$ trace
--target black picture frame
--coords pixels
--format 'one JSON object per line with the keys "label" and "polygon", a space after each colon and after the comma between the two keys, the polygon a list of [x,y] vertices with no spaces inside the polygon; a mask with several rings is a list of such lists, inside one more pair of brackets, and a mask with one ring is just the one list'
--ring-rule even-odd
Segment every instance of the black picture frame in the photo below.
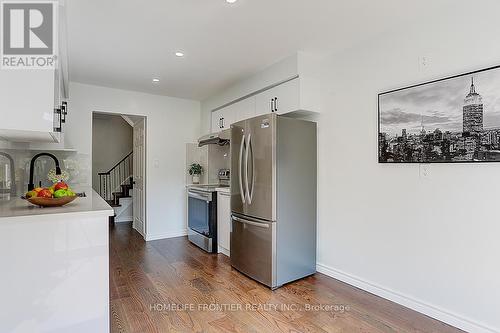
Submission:
{"label": "black picture frame", "polygon": [[[497,159],[480,159],[480,158],[469,160],[429,160],[425,159],[421,160],[388,160],[381,156],[382,149],[381,144],[381,135],[384,134],[381,130],[381,98],[385,95],[416,88],[441,82],[454,79],[461,78],[465,76],[473,76],[473,75],[489,71],[500,69],[500,65],[490,67],[459,74],[425,82],[391,90],[382,92],[378,94],[377,139],[377,159],[379,164],[427,164],[438,163],[443,164],[483,163],[496,163],[500,162],[500,154]],[[500,95],[500,85],[498,88]],[[500,131],[500,123],[499,125],[499,133]]]}

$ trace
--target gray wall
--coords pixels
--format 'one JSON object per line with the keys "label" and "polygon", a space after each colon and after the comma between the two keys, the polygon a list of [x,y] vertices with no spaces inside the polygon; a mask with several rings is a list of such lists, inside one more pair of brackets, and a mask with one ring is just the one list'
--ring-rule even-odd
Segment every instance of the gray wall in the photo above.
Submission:
{"label": "gray wall", "polygon": [[121,116],[93,113],[92,140],[92,180],[93,188],[97,190],[99,186],[99,180],[96,173],[109,171],[113,166],[129,153],[133,150],[133,129]]}

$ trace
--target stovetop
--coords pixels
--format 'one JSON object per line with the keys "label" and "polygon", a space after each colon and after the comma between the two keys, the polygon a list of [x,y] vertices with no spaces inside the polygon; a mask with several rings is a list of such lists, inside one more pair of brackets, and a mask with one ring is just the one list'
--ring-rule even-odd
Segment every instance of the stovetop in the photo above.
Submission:
{"label": "stovetop", "polygon": [[216,192],[216,189],[219,188],[229,188],[229,186],[228,185],[214,184],[197,184],[195,185],[191,185],[190,184],[189,189],[192,189],[205,192]]}

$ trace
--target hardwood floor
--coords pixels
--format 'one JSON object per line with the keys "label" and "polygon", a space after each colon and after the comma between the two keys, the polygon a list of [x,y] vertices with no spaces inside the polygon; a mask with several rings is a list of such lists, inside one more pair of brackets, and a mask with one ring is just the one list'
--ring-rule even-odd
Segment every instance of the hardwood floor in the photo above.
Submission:
{"label": "hardwood floor", "polygon": [[[274,292],[232,269],[228,258],[223,255],[209,255],[191,244],[183,237],[145,243],[138,233],[132,229],[130,224],[119,224],[110,228],[110,290],[111,332],[118,332],[340,332],[463,332],[457,329],[408,309],[318,273],[313,276],[287,285]],[[318,308],[306,308],[315,304]]]}

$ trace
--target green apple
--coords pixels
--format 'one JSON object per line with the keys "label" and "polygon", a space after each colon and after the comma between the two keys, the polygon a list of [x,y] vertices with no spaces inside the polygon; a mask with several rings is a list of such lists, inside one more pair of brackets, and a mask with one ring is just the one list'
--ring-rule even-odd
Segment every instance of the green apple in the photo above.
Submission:
{"label": "green apple", "polygon": [[26,198],[30,198],[37,197],[37,192],[32,190],[32,191],[27,192],[26,194]]}
{"label": "green apple", "polygon": [[60,198],[68,196],[67,190],[65,189],[59,189],[54,192],[54,197],[56,198]]}

